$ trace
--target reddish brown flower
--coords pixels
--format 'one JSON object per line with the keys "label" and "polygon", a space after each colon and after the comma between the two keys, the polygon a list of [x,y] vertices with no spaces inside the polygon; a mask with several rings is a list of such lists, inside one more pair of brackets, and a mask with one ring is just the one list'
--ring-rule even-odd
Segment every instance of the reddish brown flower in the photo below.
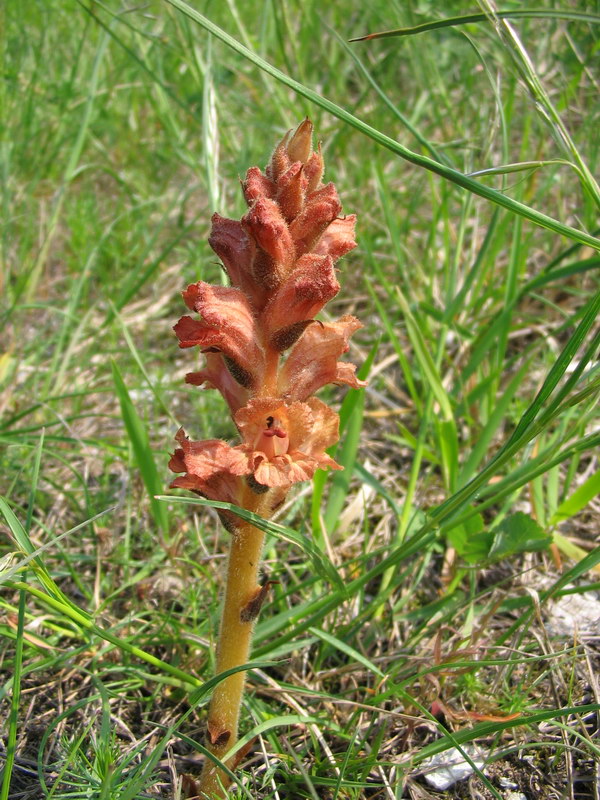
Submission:
{"label": "reddish brown flower", "polygon": [[339,290],[334,263],[354,247],[354,214],[341,218],[341,204],[333,183],[322,185],[323,161],[320,149],[312,151],[312,124],[306,119],[295,132],[288,132],[276,148],[264,173],[256,167],[249,169],[242,187],[249,209],[241,221],[226,219],[215,213],[209,242],[224,264],[232,287],[217,287],[201,282],[190,285],[182,294],[189,309],[199,315],[198,320],[186,315],[174,326],[182,348],[199,346],[206,359],[206,367],[187,376],[188,383],[217,388],[226,400],[243,440],[236,447],[216,440],[191,443],[181,431],[177,438],[181,446],[171,461],[171,469],[185,473],[172,485],[193,489],[215,499],[240,498],[240,479],[252,476],[251,485],[283,490],[299,481],[310,480],[317,468],[338,467],[325,451],[337,441],[338,416],[311,395],[327,383],[343,383],[355,388],[365,385],[354,376],[354,366],[338,360],[348,349],[349,337],[362,325],[352,316],[329,324],[314,319]]}
{"label": "reddish brown flower", "polygon": [[172,487],[192,489],[210,498],[235,503],[240,497],[239,476],[252,475],[257,484],[268,487],[289,487],[294,483],[311,479],[317,468],[342,468],[324,451],[338,440],[338,415],[315,397],[305,403],[295,402],[287,405],[277,398],[254,399],[236,413],[235,419],[244,442],[234,447],[220,440],[190,441],[181,428],[176,438],[182,447],[175,452],[169,465],[172,471],[187,473],[173,481]]}
{"label": "reddish brown flower", "polygon": [[245,292],[252,287],[250,268],[254,257],[256,247],[252,239],[246,234],[240,221],[225,218],[216,213],[212,216],[212,229],[208,240],[211,247],[222,261],[232,285],[242,288]]}
{"label": "reddish brown flower", "polygon": [[169,463],[169,468],[176,473],[183,472],[187,474],[175,479],[170,485],[175,488],[184,488],[194,490],[210,499],[237,504],[239,502],[242,483],[233,466],[242,462],[244,457],[224,442],[217,440],[207,440],[199,442],[190,441],[181,428],[177,433],[176,438],[181,447],[176,450]]}
{"label": "reddish brown flower", "polygon": [[331,256],[335,260],[339,259],[355,247],[356,243],[354,239],[354,231],[356,220],[356,215],[352,214],[342,218],[334,219],[325,230],[319,240],[314,247],[312,252],[318,255],[322,254]]}
{"label": "reddish brown flower", "polygon": [[277,351],[283,351],[292,345],[328,301],[338,293],[340,287],[336,277],[331,257],[308,254],[299,259],[293,272],[269,301],[261,316],[270,343]]}
{"label": "reddish brown flower", "polygon": [[291,351],[279,374],[279,382],[278,386],[281,396],[289,400],[303,400],[313,394],[328,383],[346,384],[353,388],[365,387],[366,383],[356,378],[354,364],[338,361],[338,357],[347,351],[349,347],[348,341],[351,335],[363,325],[353,316],[345,316],[335,323],[318,323],[307,329]]}
{"label": "reddish brown flower", "polygon": [[234,416],[244,442],[238,449],[247,454],[249,470],[259,484],[271,487],[286,486],[312,478],[316,469],[329,467],[341,469],[324,451],[338,441],[338,415],[314,397],[305,403],[295,402],[287,405],[277,398],[262,398],[251,401]]}
{"label": "reddish brown flower", "polygon": [[258,340],[252,308],[243,293],[239,289],[213,286],[202,281],[191,285],[182,293],[187,306],[201,315],[201,320],[197,321],[188,316],[183,316],[174,327],[182,348],[200,346],[203,352],[213,353],[218,352],[223,355],[225,363],[235,380],[244,388],[251,389],[259,385],[264,369],[264,354]]}
{"label": "reddish brown flower", "polygon": [[[342,207],[334,185],[322,185],[323,161],[320,148],[312,150],[312,125],[307,119],[279,142],[264,172],[253,166],[241,186],[249,209],[239,222],[214,214],[209,242],[229,276],[231,287],[215,287],[199,281],[182,292],[187,306],[198,318],[184,315],[174,327],[182,348],[198,346],[206,359],[205,368],[187,375],[188,383],[216,388],[225,398],[242,441],[234,445],[220,440],[190,441],[181,429],[177,435],[179,445],[168,466],[180,475],[170,485],[191,490],[212,500],[228,502],[267,519],[282,504],[291,485],[311,479],[318,468],[342,469],[326,451],[338,441],[338,415],[312,394],[327,383],[343,383],[356,388],[365,385],[354,376],[355,366],[338,360],[348,349],[349,337],[362,325],[349,315],[333,323],[320,322],[315,318],[340,289],[334,263],[354,247],[354,215],[341,217]],[[249,659],[252,625],[269,586],[258,586],[258,568],[263,539],[262,527],[229,510],[220,510],[221,520],[233,536],[217,658],[217,673],[245,664]],[[217,685],[209,709],[207,725],[210,752],[222,759],[236,740],[244,677],[242,672],[230,675]],[[228,776],[207,759],[198,788],[201,795],[217,799],[227,797]]]}
{"label": "reddish brown flower", "polygon": [[294,133],[288,133],[276,148],[264,175],[256,166],[249,169],[242,187],[249,210],[241,221],[226,219],[215,213],[209,243],[221,259],[233,286],[240,288],[256,310],[262,310],[272,295],[299,265],[299,260],[306,252],[331,257],[334,262],[354,247],[354,214],[340,219],[341,205],[334,184],[322,185],[323,161],[320,151],[312,152],[312,124],[306,119]]}

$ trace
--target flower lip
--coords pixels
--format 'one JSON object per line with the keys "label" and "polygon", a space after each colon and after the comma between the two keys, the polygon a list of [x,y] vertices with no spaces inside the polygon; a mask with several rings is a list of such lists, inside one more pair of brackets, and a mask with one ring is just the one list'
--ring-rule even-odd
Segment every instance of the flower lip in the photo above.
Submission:
{"label": "flower lip", "polygon": [[235,448],[247,454],[249,469],[259,483],[272,487],[287,487],[296,482],[309,480],[318,468],[341,468],[324,451],[338,440],[338,418],[334,411],[314,397],[305,403],[300,402],[286,403],[279,398],[255,398],[236,413],[235,419],[244,440],[243,444]]}
{"label": "flower lip", "polygon": [[278,456],[283,456],[288,452],[289,446],[289,437],[288,433],[285,429],[283,420],[273,416],[266,417],[266,427],[260,432],[255,441],[254,446],[255,450],[264,453],[268,460],[272,460]]}
{"label": "flower lip", "polygon": [[276,436],[280,438],[285,438],[287,435],[287,433],[281,429],[268,429],[263,431],[262,435],[267,438],[271,437]]}

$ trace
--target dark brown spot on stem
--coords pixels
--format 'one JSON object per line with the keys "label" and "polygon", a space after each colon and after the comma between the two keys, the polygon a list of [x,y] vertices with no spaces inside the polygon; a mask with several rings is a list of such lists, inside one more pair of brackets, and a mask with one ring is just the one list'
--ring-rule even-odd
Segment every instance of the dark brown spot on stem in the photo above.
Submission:
{"label": "dark brown spot on stem", "polygon": [[278,583],[278,581],[267,580],[262,586],[257,588],[254,595],[240,611],[240,620],[246,623],[253,622],[258,616],[262,605],[271,586]]}
{"label": "dark brown spot on stem", "polygon": [[229,730],[225,729],[219,724],[209,720],[207,727],[207,738],[212,747],[224,747],[229,740],[231,733]]}

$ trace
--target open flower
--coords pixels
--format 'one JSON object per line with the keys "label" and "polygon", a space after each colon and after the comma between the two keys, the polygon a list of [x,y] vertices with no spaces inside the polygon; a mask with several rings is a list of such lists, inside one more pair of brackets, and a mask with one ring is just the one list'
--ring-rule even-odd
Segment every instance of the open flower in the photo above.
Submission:
{"label": "open flower", "polygon": [[237,412],[235,419],[244,441],[237,449],[247,454],[248,469],[258,484],[271,487],[288,487],[295,483],[311,479],[317,468],[342,469],[324,450],[337,442],[339,420],[337,414],[316,398],[309,399],[306,403],[294,402],[290,404],[283,403],[279,398],[262,398],[250,401],[248,405]]}
{"label": "open flower", "polygon": [[176,436],[181,448],[176,451],[169,465],[172,471],[187,473],[173,481],[172,487],[192,489],[209,498],[235,503],[239,503],[240,491],[239,477],[252,475],[254,484],[264,487],[289,487],[294,483],[311,479],[317,468],[341,469],[325,450],[338,441],[338,415],[315,397],[305,403],[295,402],[287,404],[276,398],[253,399],[235,414],[235,419],[243,439],[242,445],[232,446],[220,440],[190,441],[181,429]]}
{"label": "open flower", "polygon": [[324,386],[330,383],[345,384],[353,388],[364,387],[367,383],[356,378],[354,364],[338,361],[339,356],[348,350],[350,336],[363,325],[353,316],[345,316],[336,322],[316,324],[307,329],[291,351],[279,374],[278,388],[282,396],[289,400],[304,400]]}
{"label": "open flower", "polygon": [[264,354],[260,346],[255,328],[253,312],[244,294],[238,289],[213,286],[202,281],[190,286],[182,293],[187,306],[201,315],[201,320],[197,321],[188,316],[182,317],[174,328],[180,342],[180,347],[187,348],[197,345],[206,353],[221,353],[225,363],[234,379],[244,388],[251,389],[259,385],[264,367]]}
{"label": "open flower", "polygon": [[244,458],[222,440],[207,440],[196,442],[189,440],[182,428],[175,436],[181,447],[177,449],[171,458],[169,468],[174,472],[185,472],[186,474],[177,478],[171,483],[171,487],[190,489],[210,499],[226,502],[237,503],[240,497],[241,482],[238,475],[239,471],[232,469],[237,457],[238,462]]}
{"label": "open flower", "polygon": [[337,294],[340,287],[336,277],[331,256],[307,254],[299,259],[293,272],[274,294],[261,314],[261,320],[267,333],[269,344],[276,350],[282,352],[295,343],[308,325],[312,323],[325,304]]}

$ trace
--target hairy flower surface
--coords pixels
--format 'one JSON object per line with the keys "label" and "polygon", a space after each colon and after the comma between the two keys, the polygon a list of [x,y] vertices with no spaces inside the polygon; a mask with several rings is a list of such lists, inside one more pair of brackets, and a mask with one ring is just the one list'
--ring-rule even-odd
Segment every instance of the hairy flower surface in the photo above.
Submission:
{"label": "hairy flower surface", "polygon": [[193,489],[210,498],[237,502],[242,487],[237,477],[252,475],[257,484],[267,487],[289,487],[293,483],[311,479],[317,468],[341,468],[324,450],[338,441],[338,415],[315,397],[305,403],[295,402],[287,404],[276,398],[258,398],[251,401],[234,416],[243,439],[242,444],[232,446],[220,440],[190,441],[181,429],[176,437],[181,446],[172,457],[169,467],[175,472],[186,472],[185,476],[177,478],[171,486]]}
{"label": "hairy flower surface", "polygon": [[322,182],[324,166],[320,148],[312,149],[312,123],[307,119],[279,142],[264,172],[257,167],[249,168],[241,187],[249,210],[239,221],[214,215],[209,243],[222,262],[231,284],[228,288],[199,281],[182,292],[185,303],[199,317],[183,316],[174,328],[181,348],[199,347],[206,360],[204,368],[186,375],[186,382],[219,390],[227,403],[242,441],[234,446],[218,440],[191,442],[182,430],[176,435],[180,445],[170,461],[171,470],[185,474],[175,479],[171,486],[190,489],[212,499],[241,504],[245,485],[262,494],[272,489],[280,502],[281,492],[295,483],[311,479],[317,468],[340,468],[325,451],[338,441],[338,415],[311,395],[330,382],[357,388],[366,384],[356,378],[354,365],[338,360],[348,350],[350,337],[362,324],[350,315],[330,324],[315,318],[340,289],[334,264],[354,247],[355,215],[341,216],[342,207],[334,184]]}

